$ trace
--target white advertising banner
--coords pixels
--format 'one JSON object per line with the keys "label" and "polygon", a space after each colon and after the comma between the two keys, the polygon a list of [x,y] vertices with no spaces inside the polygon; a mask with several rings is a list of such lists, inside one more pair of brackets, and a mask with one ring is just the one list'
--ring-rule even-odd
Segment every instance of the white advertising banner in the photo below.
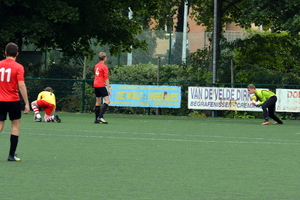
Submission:
{"label": "white advertising banner", "polygon": [[276,89],[276,94],[277,98],[276,109],[277,112],[300,112],[300,90],[298,89]]}
{"label": "white advertising banner", "polygon": [[262,111],[260,107],[257,107],[251,104],[250,96],[248,92],[247,88],[231,88],[209,87],[188,87],[188,109],[215,110],[225,110],[248,111]]}

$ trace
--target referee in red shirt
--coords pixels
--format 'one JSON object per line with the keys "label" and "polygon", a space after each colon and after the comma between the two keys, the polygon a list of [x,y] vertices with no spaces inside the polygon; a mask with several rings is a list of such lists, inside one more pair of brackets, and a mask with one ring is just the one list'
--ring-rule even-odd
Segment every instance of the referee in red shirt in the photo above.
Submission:
{"label": "referee in red shirt", "polygon": [[[109,81],[109,72],[108,68],[105,64],[106,60],[107,60],[107,56],[105,52],[101,52],[100,54],[99,52],[99,58],[100,62],[95,65],[94,70],[94,87],[96,99],[95,108],[95,116],[96,118],[94,123],[108,124],[108,122],[104,120],[104,118],[103,117],[107,108],[110,103],[109,95],[111,95],[111,90],[110,92],[111,87]],[[100,109],[100,106],[102,101],[102,97],[104,99],[104,103],[102,105]]]}
{"label": "referee in red shirt", "polygon": [[27,89],[24,80],[24,67],[20,64],[15,61],[18,54],[18,46],[13,43],[8,43],[6,47],[5,52],[6,59],[0,61],[0,132],[3,130],[6,118],[7,120],[7,113],[11,122],[11,127],[10,148],[9,152],[8,161],[21,161],[21,159],[15,154],[18,144],[19,133],[21,116],[21,109],[19,93],[20,92],[23,98],[25,105],[24,113],[27,114],[29,113],[30,109],[27,92]]}

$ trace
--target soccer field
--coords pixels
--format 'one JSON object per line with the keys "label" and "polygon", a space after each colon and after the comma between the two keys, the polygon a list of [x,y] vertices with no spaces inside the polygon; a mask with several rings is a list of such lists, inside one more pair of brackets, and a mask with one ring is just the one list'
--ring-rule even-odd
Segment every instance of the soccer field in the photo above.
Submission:
{"label": "soccer field", "polygon": [[105,117],[109,124],[94,124],[94,114],[59,113],[63,123],[39,123],[32,121],[32,114],[22,116],[21,132],[17,152],[22,162],[7,162],[7,158],[9,147],[10,121],[6,121],[5,128],[0,134],[0,195],[3,200],[11,199],[34,200],[92,199],[99,200],[116,199],[185,200],[235,199],[267,200],[300,199],[300,128],[300,121],[285,120],[283,125],[276,125],[260,126],[262,120],[252,119],[196,118],[186,117],[122,115],[108,114]]}

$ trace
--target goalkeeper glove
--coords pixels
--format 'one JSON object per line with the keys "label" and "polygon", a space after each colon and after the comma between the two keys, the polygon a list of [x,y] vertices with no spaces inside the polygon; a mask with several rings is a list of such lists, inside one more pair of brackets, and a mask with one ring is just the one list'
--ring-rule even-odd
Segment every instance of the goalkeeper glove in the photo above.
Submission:
{"label": "goalkeeper glove", "polygon": [[253,100],[251,103],[253,105],[257,107],[261,106],[258,104],[261,102]]}

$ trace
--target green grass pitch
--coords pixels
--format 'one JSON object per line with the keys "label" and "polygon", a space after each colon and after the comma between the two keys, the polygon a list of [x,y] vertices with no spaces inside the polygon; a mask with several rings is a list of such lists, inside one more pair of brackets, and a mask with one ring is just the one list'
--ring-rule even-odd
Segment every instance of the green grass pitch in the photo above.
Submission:
{"label": "green grass pitch", "polygon": [[276,125],[260,126],[262,120],[252,119],[196,118],[186,117],[122,115],[108,114],[104,117],[110,124],[94,124],[94,114],[59,113],[63,123],[39,123],[32,121],[32,114],[22,116],[21,131],[17,152],[22,162],[10,162],[6,161],[8,154],[10,130],[10,121],[6,121],[5,128],[0,134],[0,191],[1,199],[43,200],[86,199],[121,200],[125,199],[134,200],[148,199],[153,200],[208,200],[212,199],[217,200],[225,199],[232,200],[246,199],[253,200],[267,200],[300,199],[300,121],[284,121],[285,125]]}

